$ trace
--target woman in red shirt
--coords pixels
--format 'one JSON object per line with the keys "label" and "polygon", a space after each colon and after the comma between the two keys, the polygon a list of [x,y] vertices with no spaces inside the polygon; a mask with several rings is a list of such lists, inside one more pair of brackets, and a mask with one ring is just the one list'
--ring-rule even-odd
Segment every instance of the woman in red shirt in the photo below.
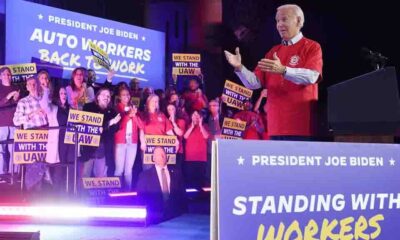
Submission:
{"label": "woman in red shirt", "polygon": [[208,127],[207,125],[203,123],[203,118],[198,111],[194,111],[191,116],[191,123],[184,136],[186,140],[186,144],[185,149],[186,157],[184,167],[184,173],[186,181],[188,187],[201,188],[204,183],[205,174],[207,158],[207,144],[209,136]]}
{"label": "woman in red shirt", "polygon": [[166,109],[168,118],[173,127],[173,131],[176,136],[177,136],[179,144],[179,148],[177,152],[177,159],[176,164],[180,169],[184,156],[184,152],[183,145],[182,140],[183,142],[183,134],[185,133],[186,129],[186,122],[177,111],[177,109],[175,105],[171,103],[169,104],[168,104]]}
{"label": "woman in red shirt", "polygon": [[[146,149],[145,135],[174,135],[172,123],[171,125],[170,121],[166,117],[159,109],[159,97],[154,94],[150,94],[146,101],[145,110],[142,115],[141,119],[143,123],[143,127],[140,131],[141,150],[144,152]],[[143,164],[143,169],[147,169],[151,167],[152,164]]]}
{"label": "woman in red shirt", "polygon": [[118,96],[119,102],[116,106],[117,112],[121,114],[121,119],[120,126],[114,137],[115,141],[115,162],[116,166],[114,175],[119,177],[124,175],[125,188],[127,191],[131,190],[132,182],[132,171],[133,167],[136,157],[137,152],[138,134],[138,129],[144,128],[140,119],[137,115],[137,108],[131,102],[131,98],[130,93],[128,88],[123,88],[119,90]]}

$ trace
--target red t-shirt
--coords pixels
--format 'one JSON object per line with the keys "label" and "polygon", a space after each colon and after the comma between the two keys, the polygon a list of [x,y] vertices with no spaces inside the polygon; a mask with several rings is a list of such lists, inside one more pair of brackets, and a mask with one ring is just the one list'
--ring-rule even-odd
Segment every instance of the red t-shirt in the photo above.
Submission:
{"label": "red t-shirt", "polygon": [[[186,140],[185,152],[186,154],[186,161],[197,161],[206,162],[207,160],[207,143],[208,139],[205,139],[202,134],[200,130],[199,126],[195,126],[188,138]],[[207,132],[209,127],[205,124],[203,124],[203,128],[204,127]]]}
{"label": "red t-shirt", "polygon": [[[176,123],[181,130],[182,130],[184,134],[186,130],[186,121],[183,119],[178,119],[177,118]],[[179,142],[179,146],[178,153],[184,153],[183,142],[183,135],[181,136],[177,136],[177,138]]]}
{"label": "red t-shirt", "polygon": [[[263,87],[268,89],[267,111],[268,113],[268,130],[270,136],[294,135],[295,136],[309,136],[313,134],[312,118],[313,110],[318,99],[318,84],[304,85],[298,85],[284,79],[282,75],[263,72],[258,67],[253,71],[261,82]],[[304,37],[294,45],[285,46],[281,44],[273,47],[264,58],[273,59],[273,54],[276,52],[283,65],[294,68],[304,68],[316,71],[322,74],[322,53],[320,45],[316,42]]]}
{"label": "red t-shirt", "polygon": [[162,112],[158,112],[160,113],[150,113],[150,117],[149,115],[150,120],[147,124],[143,118],[142,118],[144,134],[149,135],[165,135],[168,131],[173,129],[173,127],[169,120],[166,117]]}
{"label": "red t-shirt", "polygon": [[243,139],[252,139],[257,140],[261,139],[256,127],[255,124],[259,124],[260,127],[263,127],[263,123],[261,119],[257,113],[250,111],[241,111],[237,113],[234,116],[235,120],[237,118],[241,120],[246,122],[246,129],[243,136]]}
{"label": "red t-shirt", "polygon": [[207,107],[207,103],[206,103],[205,99],[207,99],[205,95],[202,92],[201,94],[197,92],[188,91],[183,94],[183,98],[189,107],[193,112],[194,110],[198,111],[202,109]]}
{"label": "red t-shirt", "polygon": [[138,143],[138,129],[142,129],[143,125],[141,120],[137,115],[133,117],[129,117],[129,113],[125,112],[125,107],[122,103],[118,103],[116,108],[118,113],[121,115],[120,126],[118,130],[115,134],[115,143],[117,144],[121,144],[126,143],[126,135],[127,125],[130,119],[132,122],[132,143]]}

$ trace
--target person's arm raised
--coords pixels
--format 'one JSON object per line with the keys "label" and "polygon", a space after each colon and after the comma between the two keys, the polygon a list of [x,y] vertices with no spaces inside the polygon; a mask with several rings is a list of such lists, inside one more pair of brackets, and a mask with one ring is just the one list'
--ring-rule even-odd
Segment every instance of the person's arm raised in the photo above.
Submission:
{"label": "person's arm raised", "polygon": [[252,89],[256,89],[261,88],[261,84],[260,81],[255,74],[242,65],[240,51],[238,47],[235,50],[235,54],[233,54],[225,50],[224,52],[227,60],[231,66],[233,66],[235,70],[236,75],[237,75],[245,86],[246,87]]}

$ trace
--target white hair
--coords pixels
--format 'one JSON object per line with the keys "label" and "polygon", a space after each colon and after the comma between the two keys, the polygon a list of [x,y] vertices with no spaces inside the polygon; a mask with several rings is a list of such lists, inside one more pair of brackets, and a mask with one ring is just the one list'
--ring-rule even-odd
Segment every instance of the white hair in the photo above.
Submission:
{"label": "white hair", "polygon": [[298,5],[294,4],[284,4],[286,5],[279,6],[277,9],[277,11],[285,9],[289,9],[293,11],[296,16],[300,18],[300,28],[302,28],[304,24],[305,19],[304,18],[304,14],[302,10]]}

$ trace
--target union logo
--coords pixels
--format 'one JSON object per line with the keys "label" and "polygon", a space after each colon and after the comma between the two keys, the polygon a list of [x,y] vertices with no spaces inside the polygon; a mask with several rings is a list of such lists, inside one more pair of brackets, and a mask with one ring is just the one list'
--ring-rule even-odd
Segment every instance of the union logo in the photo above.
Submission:
{"label": "union logo", "polygon": [[297,55],[295,55],[291,57],[289,63],[289,65],[294,66],[295,66],[299,63],[300,57]]}

